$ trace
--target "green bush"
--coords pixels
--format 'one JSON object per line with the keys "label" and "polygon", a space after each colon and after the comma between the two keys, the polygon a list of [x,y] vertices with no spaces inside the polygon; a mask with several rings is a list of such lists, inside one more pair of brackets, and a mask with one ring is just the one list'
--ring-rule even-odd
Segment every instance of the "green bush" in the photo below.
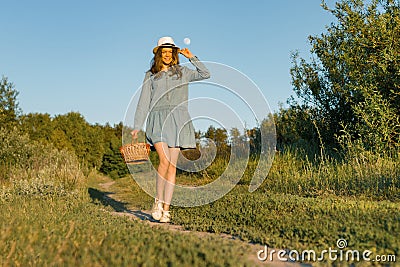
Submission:
{"label": "green bush", "polygon": [[36,142],[32,142],[26,134],[22,134],[17,128],[10,130],[1,130],[0,137],[4,144],[0,149],[0,157],[1,161],[0,170],[0,184],[3,184],[3,195],[56,195],[63,194],[64,191],[70,191],[75,189],[84,185],[85,179],[82,169],[76,157],[72,152],[65,150],[59,150],[48,144],[44,144]]}
{"label": "green bush", "polygon": [[[400,135],[399,113],[400,109],[400,59],[398,51],[400,50],[400,35],[399,31],[400,23],[400,2],[391,0],[381,1],[338,0],[334,7],[328,7],[323,0],[322,7],[336,19],[321,34],[309,37],[312,56],[311,60],[307,61],[294,52],[291,72],[293,88],[300,101],[291,100],[291,110],[305,110],[304,125],[311,120],[319,130],[320,137],[325,145],[337,145],[335,135],[340,135],[344,125],[350,131],[353,139],[361,139],[364,148],[380,152],[390,149],[395,149],[399,147]],[[303,136],[308,134],[312,127],[296,128]],[[288,125],[302,126],[296,119],[295,122],[288,121]]]}
{"label": "green bush", "polygon": [[[23,166],[32,156],[35,152],[35,147],[29,138],[28,134],[22,132],[16,127],[9,129],[0,127],[0,144],[1,142],[0,151],[0,167],[4,169],[7,166]],[[0,178],[4,178],[2,175]]]}
{"label": "green bush", "polygon": [[18,105],[17,98],[19,92],[14,89],[14,84],[8,81],[8,78],[3,76],[0,82],[0,127],[10,127],[15,126],[21,111]]}

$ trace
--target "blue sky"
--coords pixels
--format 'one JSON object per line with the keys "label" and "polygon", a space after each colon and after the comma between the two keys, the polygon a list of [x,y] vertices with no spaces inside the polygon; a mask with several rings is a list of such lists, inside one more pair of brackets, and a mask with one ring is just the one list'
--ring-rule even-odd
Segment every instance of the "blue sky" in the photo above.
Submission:
{"label": "blue sky", "polygon": [[[321,8],[319,0],[245,1],[106,1],[100,0],[75,1],[38,1],[1,1],[0,29],[2,34],[0,45],[0,75],[7,76],[19,92],[18,102],[24,113],[36,112],[54,115],[75,111],[81,113],[89,123],[114,124],[124,120],[124,115],[131,98],[139,87],[152,57],[152,50],[159,37],[168,35],[173,37],[178,46],[187,47],[202,60],[221,63],[236,69],[250,78],[261,90],[273,111],[292,94],[290,71],[290,52],[298,50],[303,58],[309,58],[308,36],[322,33],[333,20],[333,16]],[[191,44],[187,46],[182,42],[185,37],[191,38]],[[328,6],[333,7],[335,1],[327,1]],[[181,58],[182,63],[188,61]]]}

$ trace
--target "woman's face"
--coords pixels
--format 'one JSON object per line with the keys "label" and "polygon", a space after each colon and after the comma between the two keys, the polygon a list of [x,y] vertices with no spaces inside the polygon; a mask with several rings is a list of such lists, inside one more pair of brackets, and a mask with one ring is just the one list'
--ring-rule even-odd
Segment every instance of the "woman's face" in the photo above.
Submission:
{"label": "woman's face", "polygon": [[172,48],[162,48],[162,60],[164,65],[169,65],[172,61],[173,57],[172,59],[172,52],[173,52]]}

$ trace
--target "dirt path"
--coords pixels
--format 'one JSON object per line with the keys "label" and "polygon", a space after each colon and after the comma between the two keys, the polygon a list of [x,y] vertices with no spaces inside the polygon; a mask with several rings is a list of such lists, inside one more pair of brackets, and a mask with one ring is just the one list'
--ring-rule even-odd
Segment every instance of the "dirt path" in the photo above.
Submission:
{"label": "dirt path", "polygon": [[[118,192],[110,192],[111,187],[116,182],[112,181],[106,181],[97,185],[102,191],[90,188],[89,191],[90,195],[111,206],[112,206],[115,211],[111,213],[117,216],[125,216],[135,220],[140,220],[152,227],[160,228],[184,234],[196,235],[201,238],[209,236],[217,236],[230,242],[234,242],[241,247],[246,254],[250,263],[256,266],[288,266],[292,267],[297,266],[311,266],[311,265],[279,261],[275,252],[274,257],[275,260],[271,262],[269,259],[262,261],[258,259],[257,254],[260,250],[265,251],[265,246],[258,244],[254,244],[243,241],[233,236],[226,234],[219,234],[186,230],[181,226],[168,223],[160,223],[152,218],[150,210],[131,210],[125,207],[124,203],[118,199]],[[273,249],[272,248],[268,248],[269,252]],[[265,254],[261,254],[262,257],[265,257]]]}

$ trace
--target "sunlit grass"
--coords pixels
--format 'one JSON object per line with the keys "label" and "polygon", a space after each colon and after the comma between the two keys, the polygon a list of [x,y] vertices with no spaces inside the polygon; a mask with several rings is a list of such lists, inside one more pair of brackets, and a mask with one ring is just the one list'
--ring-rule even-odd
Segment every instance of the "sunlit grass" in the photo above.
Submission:
{"label": "sunlit grass", "polygon": [[[9,179],[3,179],[0,190],[0,265],[43,266],[53,265],[78,266],[89,266],[184,265],[201,266],[205,263],[214,266],[244,265],[245,260],[237,255],[240,247],[218,239],[200,238],[193,235],[183,235],[160,229],[155,229],[143,222],[111,215],[108,211],[116,211],[113,207],[88,196],[90,190],[116,198],[128,210],[150,210],[153,200],[138,185],[131,176],[114,180],[93,171],[86,179],[81,167],[70,152],[43,148],[44,153],[33,153],[27,165],[7,165],[2,172]],[[252,242],[280,248],[320,250],[335,246],[338,238],[346,239],[351,249],[368,249],[375,253],[400,255],[400,237],[399,156],[390,157],[367,153],[338,160],[331,158],[308,158],[291,149],[276,155],[270,171],[261,187],[253,193],[248,192],[248,186],[257,163],[256,159],[251,159],[237,186],[224,197],[210,204],[193,208],[172,207],[172,224],[182,225],[187,230],[230,234],[246,242]],[[179,172],[177,179],[178,184],[198,186],[213,182],[227,167],[227,161],[219,159],[206,169],[198,173]],[[149,181],[155,177],[145,176]],[[139,174],[144,174],[142,166]]]}

